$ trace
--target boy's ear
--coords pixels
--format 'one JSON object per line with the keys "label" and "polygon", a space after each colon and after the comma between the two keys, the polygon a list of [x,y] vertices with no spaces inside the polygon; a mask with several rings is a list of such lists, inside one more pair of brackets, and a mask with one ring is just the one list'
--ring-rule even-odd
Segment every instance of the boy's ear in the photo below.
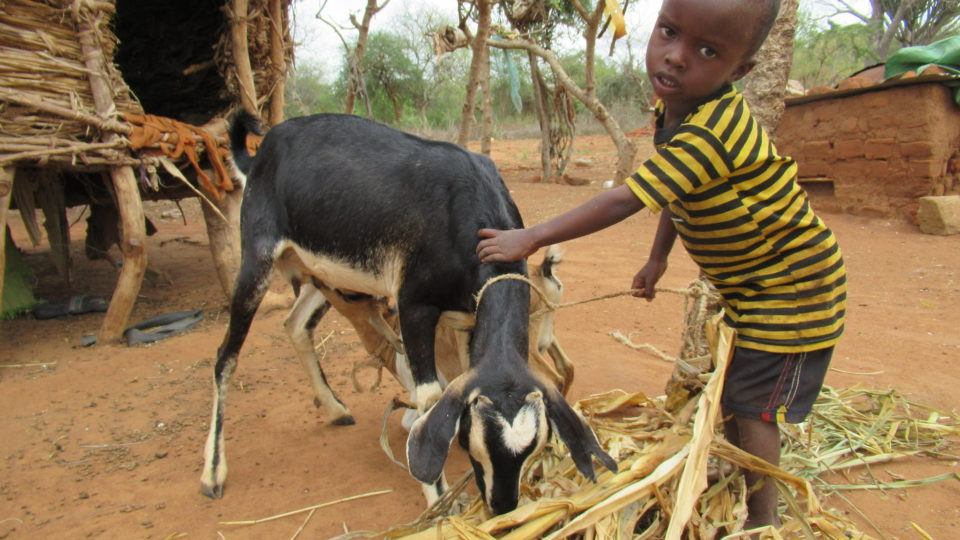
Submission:
{"label": "boy's ear", "polygon": [[731,83],[738,81],[747,75],[756,65],[756,61],[751,59],[739,65],[736,69],[731,76]]}

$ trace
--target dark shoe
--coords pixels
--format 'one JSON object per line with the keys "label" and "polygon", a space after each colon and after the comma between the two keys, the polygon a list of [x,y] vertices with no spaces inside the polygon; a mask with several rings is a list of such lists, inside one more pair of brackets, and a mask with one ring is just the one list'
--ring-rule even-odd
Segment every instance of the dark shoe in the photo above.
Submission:
{"label": "dark shoe", "polygon": [[34,307],[32,311],[33,316],[37,319],[50,319],[70,315],[75,315],[93,312],[103,312],[107,311],[108,303],[104,298],[95,296],[83,295],[77,295],[65,300],[54,302],[48,302],[42,303]]}
{"label": "dark shoe", "polygon": [[150,343],[161,340],[186,331],[197,325],[203,318],[201,309],[163,314],[143,321],[127,328],[124,333],[129,347],[138,344]]}

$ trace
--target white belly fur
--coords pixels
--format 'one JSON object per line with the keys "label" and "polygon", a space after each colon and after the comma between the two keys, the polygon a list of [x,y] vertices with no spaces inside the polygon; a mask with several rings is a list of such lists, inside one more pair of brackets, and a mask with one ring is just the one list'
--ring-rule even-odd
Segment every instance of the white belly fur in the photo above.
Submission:
{"label": "white belly fur", "polygon": [[311,277],[317,279],[330,288],[366,294],[380,298],[385,298],[394,306],[403,275],[403,259],[397,250],[389,251],[378,257],[381,261],[381,267],[374,272],[355,267],[348,262],[334,257],[314,253],[289,240],[283,240],[275,249],[276,268],[289,277],[296,277],[303,281]]}

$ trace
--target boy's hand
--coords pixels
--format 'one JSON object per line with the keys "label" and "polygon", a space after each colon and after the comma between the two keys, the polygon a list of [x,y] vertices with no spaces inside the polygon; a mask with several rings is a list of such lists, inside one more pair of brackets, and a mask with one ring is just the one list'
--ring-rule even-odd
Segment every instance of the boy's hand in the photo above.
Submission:
{"label": "boy's hand", "polygon": [[632,289],[639,289],[639,291],[634,292],[634,296],[644,298],[650,301],[654,298],[656,293],[655,288],[656,284],[665,272],[668,266],[666,261],[658,261],[650,259],[633,278]]}
{"label": "boy's hand", "polygon": [[482,229],[478,231],[478,236],[483,239],[478,244],[476,252],[482,263],[497,262],[512,262],[524,259],[536,251],[537,247],[532,234],[526,229],[503,230],[489,229]]}

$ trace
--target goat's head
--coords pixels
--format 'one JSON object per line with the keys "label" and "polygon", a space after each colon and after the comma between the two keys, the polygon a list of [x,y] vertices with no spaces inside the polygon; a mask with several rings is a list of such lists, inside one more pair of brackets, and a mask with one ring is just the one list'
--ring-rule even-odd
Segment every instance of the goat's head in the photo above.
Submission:
{"label": "goat's head", "polygon": [[450,383],[437,403],[413,424],[407,443],[407,453],[411,474],[423,483],[435,483],[440,476],[453,438],[459,431],[459,443],[469,454],[480,493],[493,512],[499,514],[512,510],[517,506],[521,473],[529,458],[545,445],[553,428],[569,449],[579,471],[591,480],[595,479],[591,456],[596,456],[609,470],[616,471],[616,462],[602,450],[593,431],[552,385],[539,382],[525,367],[494,373],[471,369]]}

